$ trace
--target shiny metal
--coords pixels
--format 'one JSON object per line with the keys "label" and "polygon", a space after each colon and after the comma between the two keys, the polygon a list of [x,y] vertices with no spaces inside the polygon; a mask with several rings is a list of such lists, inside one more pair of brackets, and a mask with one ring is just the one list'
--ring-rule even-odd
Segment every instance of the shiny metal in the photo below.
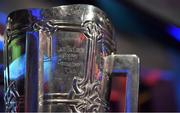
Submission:
{"label": "shiny metal", "polygon": [[125,103],[127,112],[137,111],[137,107],[139,70],[139,59],[133,55],[112,55],[115,50],[113,39],[113,30],[110,22],[104,13],[99,9],[90,5],[67,5],[45,9],[26,9],[13,12],[8,16],[8,21],[5,36],[5,43],[4,58],[5,68],[4,75],[5,95],[4,97],[6,105],[6,111],[9,112],[66,112],[104,112],[109,110],[109,103],[111,76],[114,70],[127,70],[127,76],[126,101]]}
{"label": "shiny metal", "polygon": [[138,101],[139,83],[139,78],[140,62],[139,58],[135,55],[110,55],[105,58],[105,67],[104,65],[105,73],[107,73],[111,78],[113,73],[115,69],[117,73],[118,70],[118,73],[126,73],[127,78],[126,87],[126,91],[125,108],[124,112],[137,112],[138,105]]}
{"label": "shiny metal", "polygon": [[108,110],[109,92],[109,76],[104,71],[104,58],[114,52],[114,43],[112,38],[113,34],[113,30],[109,20],[101,10],[91,5],[69,5],[65,6],[62,6],[45,9],[26,9],[13,12],[8,16],[8,20],[5,37],[5,91],[6,112],[30,111],[63,112],[104,112]]}

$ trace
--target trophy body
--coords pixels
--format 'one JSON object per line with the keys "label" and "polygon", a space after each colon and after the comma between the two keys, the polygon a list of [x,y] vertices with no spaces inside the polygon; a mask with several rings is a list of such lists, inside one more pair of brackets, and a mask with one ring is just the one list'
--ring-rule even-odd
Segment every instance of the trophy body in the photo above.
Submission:
{"label": "trophy body", "polygon": [[114,45],[112,37],[112,27],[109,21],[103,12],[99,9],[93,6],[87,5],[71,5],[67,6],[62,6],[46,9],[31,9],[15,11],[9,15],[7,27],[6,31],[5,48],[5,95],[6,111],[11,112],[25,111],[54,112],[104,112],[108,110],[108,105],[110,89],[109,84],[109,78],[108,74],[104,72],[104,59],[114,51]]}

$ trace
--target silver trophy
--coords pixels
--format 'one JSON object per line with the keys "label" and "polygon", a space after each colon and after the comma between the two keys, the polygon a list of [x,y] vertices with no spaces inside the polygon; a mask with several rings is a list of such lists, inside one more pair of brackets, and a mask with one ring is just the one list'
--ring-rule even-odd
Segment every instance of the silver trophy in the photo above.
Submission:
{"label": "silver trophy", "polygon": [[[115,59],[113,54],[115,50],[113,39],[113,30],[110,22],[104,13],[99,9],[90,5],[66,5],[64,6],[55,7],[47,9],[26,9],[13,12],[8,16],[8,21],[5,36],[5,53],[4,57],[5,67],[4,73],[5,87],[5,96],[4,96],[7,112],[31,112],[35,111],[42,112],[104,112],[109,111],[109,98],[111,91],[111,76],[114,69],[117,68],[121,70],[121,66],[125,66],[125,68],[130,69],[130,75],[128,73],[127,90],[127,98],[125,103],[128,102],[124,111],[137,111],[138,79],[138,60],[133,61],[131,66],[130,61],[131,57],[138,59],[138,58],[131,55],[122,59],[122,57],[117,55]],[[123,62],[114,67],[114,65],[117,59]],[[136,70],[135,72],[131,70]]]}

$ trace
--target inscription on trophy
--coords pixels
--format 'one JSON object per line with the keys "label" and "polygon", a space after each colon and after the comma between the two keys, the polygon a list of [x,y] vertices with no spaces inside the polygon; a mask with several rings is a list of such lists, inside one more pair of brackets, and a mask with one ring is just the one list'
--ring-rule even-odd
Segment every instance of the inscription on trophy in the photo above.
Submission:
{"label": "inscription on trophy", "polygon": [[62,66],[64,68],[63,72],[65,75],[66,76],[71,75],[82,76],[83,73],[81,71],[81,67],[83,64],[84,63],[80,60],[79,60],[81,53],[84,53],[84,49],[82,48],[73,48],[67,47],[63,47],[59,49],[58,54],[59,52],[58,64]]}
{"label": "inscription on trophy", "polygon": [[[53,74],[53,80],[57,82],[54,84],[57,84],[55,89],[60,92],[63,93],[68,93],[72,86],[73,80],[74,77],[78,77],[82,78],[84,75],[85,67],[84,69],[85,63],[84,65],[86,58],[86,43],[87,45],[85,38],[82,33],[76,32],[72,32],[62,31],[60,32],[56,32],[56,34],[54,36],[55,43],[56,47],[54,47],[54,56],[56,56],[55,68]],[[68,84],[69,85],[64,85],[64,84]]]}

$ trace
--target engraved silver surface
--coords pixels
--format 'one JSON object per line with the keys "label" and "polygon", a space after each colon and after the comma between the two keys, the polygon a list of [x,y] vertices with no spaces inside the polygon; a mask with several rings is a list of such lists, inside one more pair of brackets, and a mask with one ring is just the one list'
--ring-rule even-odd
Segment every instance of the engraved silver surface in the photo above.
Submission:
{"label": "engraved silver surface", "polygon": [[[99,9],[90,5],[78,5],[71,5],[55,7],[47,9],[25,9],[13,12],[8,17],[8,22],[6,30],[5,49],[5,61],[6,71],[5,78],[7,78],[5,90],[7,90],[11,83],[15,81],[17,83],[16,90],[25,102],[21,105],[21,109],[14,112],[23,111],[27,111],[66,112],[105,112],[108,108],[109,78],[104,71],[104,58],[114,52],[114,43],[112,38],[113,34],[113,30],[110,22],[103,12]],[[25,54],[25,72],[19,76],[18,73],[14,79],[11,75],[12,70],[19,69],[19,67],[15,68],[11,68],[11,66],[17,59],[22,58]],[[7,109],[10,113],[12,111]]]}
{"label": "engraved silver surface", "polygon": [[50,8],[48,9],[25,9],[12,12],[8,17],[8,21],[5,36],[5,78],[5,95],[6,111],[9,112],[82,112],[104,112],[108,111],[109,107],[110,79],[109,78],[113,69],[123,70],[127,70],[127,81],[126,110],[128,112],[137,111],[137,107],[139,71],[139,59],[133,55],[111,55],[115,49],[113,39],[113,30],[110,22],[104,13],[99,9],[90,5],[82,5],[78,4],[76,5],[68,5]]}

